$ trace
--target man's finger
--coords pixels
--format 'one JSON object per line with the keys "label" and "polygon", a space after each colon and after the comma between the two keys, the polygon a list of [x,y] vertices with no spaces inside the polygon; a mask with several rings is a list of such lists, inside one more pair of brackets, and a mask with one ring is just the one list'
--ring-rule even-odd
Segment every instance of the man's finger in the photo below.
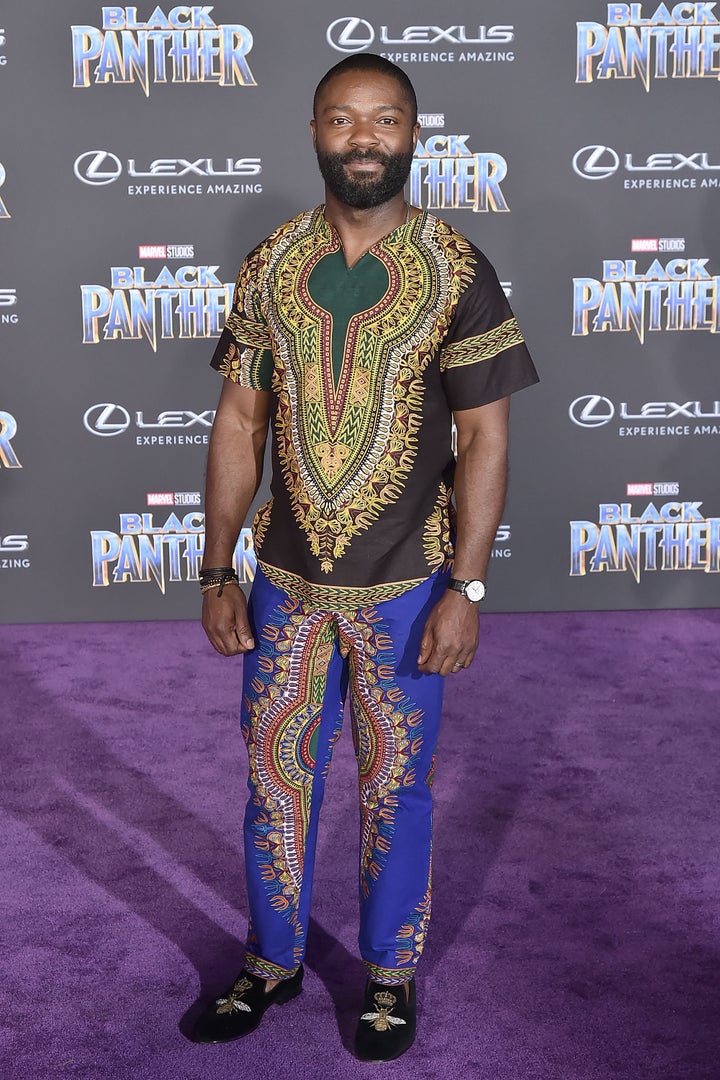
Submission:
{"label": "man's finger", "polygon": [[233,629],[243,652],[254,649],[255,643],[250,626],[245,622],[238,621]]}
{"label": "man's finger", "polygon": [[454,663],[456,662],[456,658],[451,656],[446,655],[441,664],[439,669],[439,673],[444,676],[450,675],[454,669]]}
{"label": "man's finger", "polygon": [[424,636],[421,641],[420,648],[417,660],[418,666],[420,666],[426,663],[432,651],[433,644],[431,636]]}
{"label": "man's finger", "polygon": [[424,673],[439,673],[442,665],[442,660],[438,654],[435,645],[428,650],[423,662],[418,665]]}
{"label": "man's finger", "polygon": [[229,624],[225,621],[208,620],[203,622],[203,626],[214,649],[223,656],[235,655],[240,652],[247,651],[236,631],[234,623]]}
{"label": "man's finger", "polygon": [[226,656],[235,655],[241,651],[240,644],[235,633],[234,627],[219,630],[212,635],[211,642],[219,653]]}

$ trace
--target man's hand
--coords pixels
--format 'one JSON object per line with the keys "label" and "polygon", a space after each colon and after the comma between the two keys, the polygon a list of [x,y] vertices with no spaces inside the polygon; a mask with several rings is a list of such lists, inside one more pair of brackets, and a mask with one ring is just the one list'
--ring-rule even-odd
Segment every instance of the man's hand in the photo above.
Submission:
{"label": "man's hand", "polygon": [[477,648],[479,636],[479,604],[470,602],[458,592],[449,589],[431,611],[426,622],[418,656],[418,668],[425,673],[452,674],[468,666],[472,660]]}
{"label": "man's hand", "polygon": [[[205,545],[203,569],[230,567],[239,533],[258,488],[262,474],[264,449],[272,403],[271,392],[250,390],[225,378],[210,438],[205,501]],[[213,647],[222,655],[230,656],[246,652],[255,646],[249,624],[245,596],[238,585],[229,583],[224,586],[220,598],[214,588],[203,594],[202,625]]]}
{"label": "man's hand", "polygon": [[254,648],[255,644],[249,624],[246,599],[241,588],[232,581],[223,587],[222,594],[219,598],[215,588],[203,594],[202,625],[211,643],[219,654],[229,656],[244,653]]}

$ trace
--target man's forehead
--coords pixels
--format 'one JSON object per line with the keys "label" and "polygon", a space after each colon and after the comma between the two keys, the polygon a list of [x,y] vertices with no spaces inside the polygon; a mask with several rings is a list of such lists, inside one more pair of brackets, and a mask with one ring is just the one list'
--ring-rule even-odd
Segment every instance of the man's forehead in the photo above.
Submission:
{"label": "man's forehead", "polygon": [[373,101],[374,106],[380,109],[389,108],[399,111],[406,111],[408,106],[408,96],[398,80],[391,75],[378,72],[358,69],[334,75],[322,89],[319,96],[323,109],[335,107],[339,104],[349,105],[353,97],[362,98],[364,102]]}
{"label": "man's forehead", "polygon": [[[396,112],[401,113],[409,111],[401,102],[392,103],[388,102],[381,102],[377,103],[373,102],[369,107],[370,111],[381,112]],[[343,101],[337,100],[330,100],[322,103],[322,111],[349,110],[353,109],[359,103],[348,100]]]}

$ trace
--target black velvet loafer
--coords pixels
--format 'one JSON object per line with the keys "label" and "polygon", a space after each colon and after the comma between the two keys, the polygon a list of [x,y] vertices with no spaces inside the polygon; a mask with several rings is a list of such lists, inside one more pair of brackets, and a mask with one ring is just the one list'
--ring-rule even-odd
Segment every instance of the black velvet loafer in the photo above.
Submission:
{"label": "black velvet loafer", "polygon": [[267,1009],[274,1004],[284,1004],[301,993],[304,970],[302,965],[292,977],[281,981],[269,992],[265,992],[266,980],[242,970],[229,990],[206,1008],[194,1025],[192,1037],[196,1043],[218,1043],[231,1041],[247,1035],[258,1027]]}
{"label": "black velvet loafer", "polygon": [[[416,1031],[416,996],[415,981],[413,978],[409,983],[389,986],[370,981],[366,987],[365,998],[355,1037],[355,1054],[360,1061],[379,1062],[392,1060],[402,1055],[414,1042]],[[406,985],[409,992],[406,996]]]}

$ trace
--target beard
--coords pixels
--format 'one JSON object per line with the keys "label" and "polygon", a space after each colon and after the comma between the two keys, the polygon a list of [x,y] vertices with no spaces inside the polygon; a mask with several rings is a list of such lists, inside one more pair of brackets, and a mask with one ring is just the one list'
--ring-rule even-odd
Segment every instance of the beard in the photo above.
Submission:
{"label": "beard", "polygon": [[[409,176],[413,157],[412,146],[408,151],[391,154],[382,154],[376,151],[363,152],[356,150],[343,154],[316,150],[317,158],[320,171],[327,187],[337,199],[346,205],[358,209],[369,209],[383,204],[401,192]],[[344,166],[355,162],[376,162],[384,166],[380,178],[351,178],[345,171]]]}

